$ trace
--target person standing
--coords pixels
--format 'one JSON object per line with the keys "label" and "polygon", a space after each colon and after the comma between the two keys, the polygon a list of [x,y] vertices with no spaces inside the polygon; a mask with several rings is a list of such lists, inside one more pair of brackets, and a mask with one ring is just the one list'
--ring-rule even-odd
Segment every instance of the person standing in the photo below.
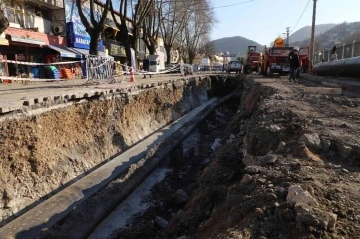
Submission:
{"label": "person standing", "polygon": [[[150,62],[148,57],[144,59],[143,62],[143,71],[149,71]],[[144,76],[143,79],[147,78],[146,77],[146,75],[144,72]],[[150,74],[150,78],[152,77],[150,73],[149,76]]]}
{"label": "person standing", "polygon": [[336,51],[337,49],[337,48],[335,45],[332,50],[331,57],[330,58],[330,62],[333,61],[338,60]]}
{"label": "person standing", "polygon": [[298,52],[299,54],[299,47],[297,46],[295,46],[293,50],[289,55],[290,68],[291,72],[289,80],[291,83],[293,79],[294,82],[297,82],[296,78],[296,74],[297,70],[300,66],[300,62]]}

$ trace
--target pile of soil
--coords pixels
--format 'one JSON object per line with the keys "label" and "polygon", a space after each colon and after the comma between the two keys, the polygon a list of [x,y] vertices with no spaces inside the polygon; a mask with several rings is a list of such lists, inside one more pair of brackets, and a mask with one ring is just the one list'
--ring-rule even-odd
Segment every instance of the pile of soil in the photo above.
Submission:
{"label": "pile of soil", "polygon": [[[185,209],[179,220],[173,220],[167,230],[168,236],[174,238],[181,236],[188,238],[358,238],[360,234],[360,147],[359,129],[360,99],[357,95],[330,96],[302,95],[303,85],[290,84],[285,80],[278,79],[264,83],[260,81],[248,80],[245,85],[239,110],[228,127],[223,143],[210,166],[205,170],[198,183],[199,187]],[[225,141],[231,134],[239,136],[234,141]],[[243,169],[234,171],[234,165],[243,164]],[[237,176],[228,178],[232,173]],[[301,190],[294,193],[294,189]]]}
{"label": "pile of soil", "polygon": [[[220,132],[216,137],[222,137],[221,144],[211,156],[210,164],[205,168],[197,181],[195,190],[191,193],[189,202],[182,208],[172,208],[171,200],[167,188],[177,189],[170,178],[154,189],[154,198],[158,199],[159,205],[138,218],[137,222],[115,234],[113,238],[259,238],[360,238],[360,139],[359,135],[360,121],[360,97],[345,93],[341,96],[304,95],[302,88],[307,84],[292,84],[283,79],[261,81],[247,78],[243,83],[240,106],[224,132]],[[168,225],[161,228],[155,219],[157,215],[168,221]],[[203,158],[210,157],[205,152]]]}

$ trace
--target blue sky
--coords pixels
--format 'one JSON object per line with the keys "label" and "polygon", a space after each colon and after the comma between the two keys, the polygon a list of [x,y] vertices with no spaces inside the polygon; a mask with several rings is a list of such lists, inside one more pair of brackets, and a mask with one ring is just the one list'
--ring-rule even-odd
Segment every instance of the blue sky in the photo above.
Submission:
{"label": "blue sky", "polygon": [[[255,41],[261,44],[269,44],[277,37],[286,31],[286,27],[290,27],[294,31],[311,24],[312,20],[313,0],[311,0],[305,12],[295,28],[293,28],[303,12],[309,0],[254,0],[247,3],[221,8],[214,9],[218,22],[215,27],[212,34],[212,39],[216,39],[224,37],[238,36],[242,36]],[[316,24],[332,23],[353,22],[360,21],[360,0],[317,0],[317,13]],[[214,8],[216,7],[246,2],[251,0],[212,0]]]}

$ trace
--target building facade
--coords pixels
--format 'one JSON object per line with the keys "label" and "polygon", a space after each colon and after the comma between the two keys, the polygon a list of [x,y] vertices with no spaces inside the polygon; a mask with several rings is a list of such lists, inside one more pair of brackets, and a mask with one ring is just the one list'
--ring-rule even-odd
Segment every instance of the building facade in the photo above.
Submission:
{"label": "building facade", "polygon": [[[90,36],[86,31],[80,19],[76,5],[74,0],[36,0],[22,1],[21,5],[15,0],[11,1],[9,0],[4,8],[5,15],[10,22],[10,26],[0,37],[0,76],[8,76],[26,78],[51,78],[55,73],[48,74],[49,67],[30,64],[33,63],[44,63],[79,62],[87,56],[89,51]],[[127,59],[125,49],[123,44],[124,40],[120,38],[119,30],[112,19],[112,15],[109,11],[105,24],[105,29],[101,37],[99,44],[99,55],[105,57],[113,57],[114,60],[122,64],[127,64]],[[56,66],[60,77],[64,78],[78,76],[80,77],[83,72],[81,63],[77,64],[65,64]],[[139,63],[148,55],[147,50],[143,40],[138,39],[136,49],[133,50]],[[95,9],[95,16],[100,17],[103,10],[103,3],[97,1]],[[166,55],[163,45],[160,38],[158,53]],[[86,4],[82,6],[85,15],[89,15],[90,8]],[[132,35],[132,27],[130,21],[127,23],[129,31],[128,37],[131,39]],[[119,13],[115,12],[118,22],[120,23]],[[118,70],[122,70],[118,63]]]}

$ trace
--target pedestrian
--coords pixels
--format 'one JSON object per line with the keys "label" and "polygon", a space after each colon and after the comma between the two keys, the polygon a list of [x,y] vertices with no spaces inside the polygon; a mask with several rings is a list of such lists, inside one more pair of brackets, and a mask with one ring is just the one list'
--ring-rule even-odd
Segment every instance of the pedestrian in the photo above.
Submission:
{"label": "pedestrian", "polygon": [[332,49],[331,57],[330,58],[330,62],[336,60],[338,60],[336,51],[337,49],[335,45]]}
{"label": "pedestrian", "polygon": [[[148,57],[144,59],[143,62],[143,71],[149,71],[150,62]],[[146,77],[146,75],[144,72],[144,76],[143,79],[147,78]],[[149,76],[150,74],[150,78],[152,77],[150,73]]]}
{"label": "pedestrian", "polygon": [[289,80],[291,83],[293,79],[294,82],[297,82],[296,78],[296,74],[297,70],[300,66],[300,61],[298,53],[299,53],[299,47],[297,46],[295,46],[293,50],[290,52],[289,56],[290,68],[291,72]]}

